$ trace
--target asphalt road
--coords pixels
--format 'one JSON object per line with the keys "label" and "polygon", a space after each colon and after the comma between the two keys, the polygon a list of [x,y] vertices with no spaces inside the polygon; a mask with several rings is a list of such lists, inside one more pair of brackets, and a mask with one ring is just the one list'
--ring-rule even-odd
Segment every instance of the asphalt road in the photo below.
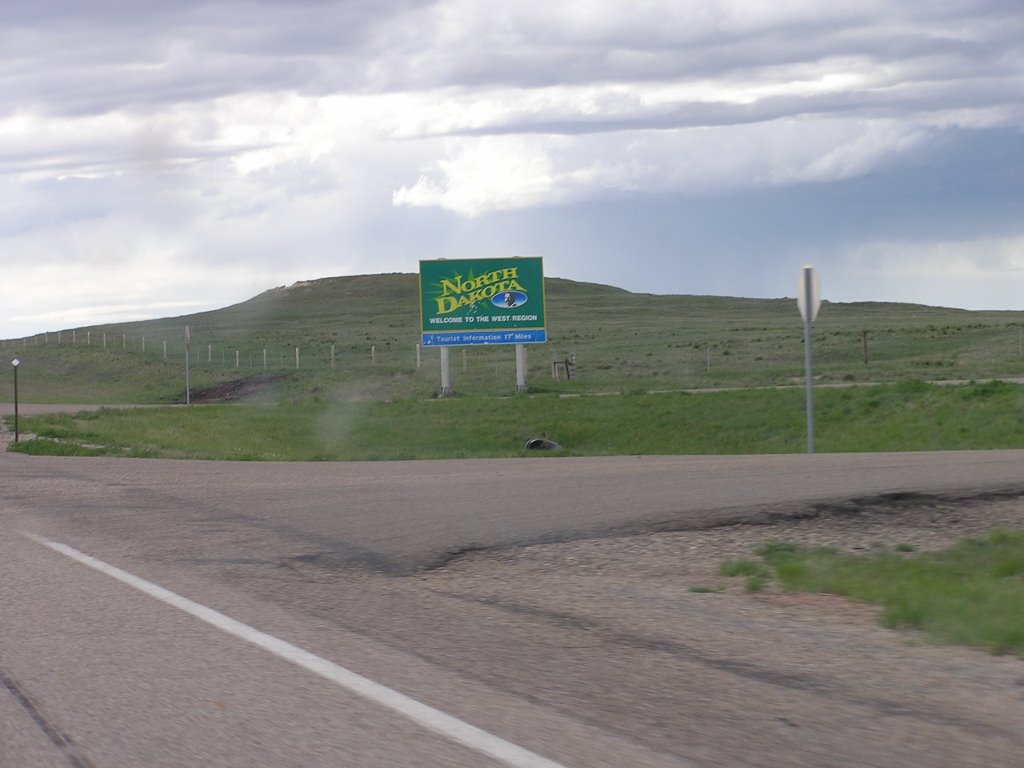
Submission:
{"label": "asphalt road", "polygon": [[123,540],[138,536],[147,541],[167,528],[168,541],[213,540],[226,523],[233,537],[242,532],[260,546],[275,540],[279,549],[266,556],[326,558],[338,565],[359,565],[398,575],[441,563],[451,554],[468,550],[600,535],[613,531],[698,527],[733,520],[758,520],[774,514],[809,514],[860,498],[903,493],[965,494],[1024,491],[1024,451],[979,452],[725,457],[626,457],[352,463],[232,463],[95,459],[53,460],[6,455],[0,487],[8,508],[30,510],[36,534],[62,536],[73,526]]}
{"label": "asphalt road", "polygon": [[[891,762],[894,751],[873,752],[869,743],[885,705],[861,713],[862,701],[831,701],[835,716],[863,724],[842,739],[830,726],[820,690],[790,671],[773,670],[763,659],[707,663],[724,636],[773,636],[773,628],[733,622],[717,637],[696,636],[675,656],[663,640],[608,647],[585,622],[468,597],[470,588],[438,590],[421,575],[460,552],[644,530],[669,530],[850,508],[878,496],[1024,494],[1024,451],[956,453],[730,457],[545,458],[505,461],[278,464],[39,458],[0,453],[0,766],[350,765],[355,766],[619,766],[822,765],[841,753],[844,765],[966,765],[964,754],[940,747]],[[802,736],[753,727],[761,707],[772,700],[818,722]],[[1014,727],[992,727],[995,742],[1015,748]],[[942,733],[942,717],[933,714],[926,726]]]}

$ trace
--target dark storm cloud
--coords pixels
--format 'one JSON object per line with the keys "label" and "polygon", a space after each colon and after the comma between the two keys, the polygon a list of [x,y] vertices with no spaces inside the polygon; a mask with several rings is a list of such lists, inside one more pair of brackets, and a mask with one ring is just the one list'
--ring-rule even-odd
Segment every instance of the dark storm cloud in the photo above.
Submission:
{"label": "dark storm cloud", "polygon": [[[672,3],[638,6],[633,13],[601,22],[602,3],[590,4],[598,21],[591,27],[580,28],[579,19],[561,12],[558,4],[551,5],[549,14],[501,13],[483,23],[466,22],[465,35],[450,32],[443,47],[432,45],[429,25],[420,36],[406,33],[400,28],[383,27],[389,54],[379,62],[383,81],[389,88],[498,85],[528,88],[594,82],[689,79],[734,74],[757,80],[758,69],[857,56],[869,61],[936,65],[959,77],[996,72],[1019,75],[1024,15],[1016,2],[946,3],[893,2],[852,12],[853,4],[809,4],[802,13],[782,13],[748,21],[739,13],[714,13],[715,3]],[[705,7],[709,12],[691,17],[673,10]]]}
{"label": "dark storm cloud", "polygon": [[0,3],[0,114],[26,108],[52,114],[97,114],[124,106],[197,102],[240,93],[326,88],[316,83],[329,80],[333,86],[356,87],[363,81],[361,47],[374,36],[374,29],[411,6],[425,5],[401,0],[250,2],[133,2],[126,0],[88,3],[54,0],[27,2]]}
{"label": "dark storm cloud", "polygon": [[[593,3],[589,14],[573,15],[556,4],[543,11],[532,5],[468,4],[451,6],[405,0],[216,2],[74,2],[17,0],[0,4],[0,100],[6,112],[19,107],[69,114],[96,113],[126,105],[200,101],[239,93],[290,90],[312,92],[507,87],[527,89],[578,84],[730,77],[755,84],[772,68],[856,58],[850,65],[892,67],[891,82],[873,83],[853,101],[890,106],[906,98],[910,109],[945,106],[943,88],[927,86],[949,82],[951,91],[976,79],[995,97],[1020,87],[1024,15],[1015,2],[890,3],[858,12],[826,5],[748,19],[706,3],[639,6],[633,14],[609,14],[604,3]],[[712,124],[759,119],[755,110],[710,108],[709,120],[684,116],[668,124]],[[805,99],[811,112],[844,109],[843,99],[826,96]],[[764,119],[771,119],[789,106],[778,102],[765,108]],[[877,91],[903,87],[906,93]],[[703,9],[690,15],[678,9]],[[543,120],[531,129],[544,130]]]}

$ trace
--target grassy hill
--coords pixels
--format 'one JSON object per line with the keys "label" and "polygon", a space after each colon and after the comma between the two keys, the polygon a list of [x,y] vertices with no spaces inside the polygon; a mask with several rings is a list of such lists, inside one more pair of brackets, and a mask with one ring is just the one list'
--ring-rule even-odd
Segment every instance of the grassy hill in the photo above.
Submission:
{"label": "grassy hill", "polygon": [[[247,301],[220,310],[159,320],[69,329],[1,343],[0,353],[23,360],[18,379],[23,402],[168,403],[184,401],[184,327],[189,324],[192,336],[192,389],[200,398],[237,395],[266,400],[378,400],[433,397],[439,385],[438,350],[424,350],[417,369],[418,289],[416,274],[328,277],[269,290]],[[550,343],[529,347],[530,385],[532,392],[587,393],[799,384],[803,375],[802,326],[794,300],[636,294],[612,287],[550,278],[546,282]],[[1021,342],[1024,312],[977,312],[906,304],[825,302],[814,327],[815,372],[822,383],[916,379],[971,379],[1024,376]],[[459,395],[506,395],[514,387],[514,359],[512,347],[480,347],[452,353],[454,386]],[[577,380],[552,380],[552,356],[577,359]],[[10,375],[0,377],[0,401],[12,398]]]}

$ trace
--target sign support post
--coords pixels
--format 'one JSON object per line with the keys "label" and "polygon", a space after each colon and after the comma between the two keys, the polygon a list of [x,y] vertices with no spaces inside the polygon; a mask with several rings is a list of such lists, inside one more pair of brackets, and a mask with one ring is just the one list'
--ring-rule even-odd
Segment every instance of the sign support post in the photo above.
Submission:
{"label": "sign support post", "polygon": [[809,318],[804,320],[805,373],[806,377],[806,412],[807,434],[807,454],[814,454],[814,419],[813,396],[812,356],[811,345],[812,336],[811,327],[811,321]]}
{"label": "sign support post", "polygon": [[185,370],[186,392],[186,405],[190,406],[190,350],[191,338],[189,326],[185,326]]}
{"label": "sign support post", "polygon": [[441,396],[449,396],[453,394],[453,389],[451,381],[450,360],[450,346],[440,346],[441,373]]}
{"label": "sign support post", "polygon": [[526,392],[528,388],[527,385],[526,359],[526,346],[523,344],[515,344],[516,371],[516,386],[515,391],[518,393]]}
{"label": "sign support post", "polygon": [[819,282],[813,266],[805,266],[802,270],[798,286],[798,305],[804,324],[804,337],[806,392],[807,454],[815,453],[814,438],[813,378],[812,371],[812,334],[811,330],[812,324],[817,315],[821,302]]}
{"label": "sign support post", "polygon": [[11,362],[13,369],[13,387],[14,409],[14,443],[19,442],[19,410],[18,387],[18,368],[21,362],[18,358],[14,358]]}

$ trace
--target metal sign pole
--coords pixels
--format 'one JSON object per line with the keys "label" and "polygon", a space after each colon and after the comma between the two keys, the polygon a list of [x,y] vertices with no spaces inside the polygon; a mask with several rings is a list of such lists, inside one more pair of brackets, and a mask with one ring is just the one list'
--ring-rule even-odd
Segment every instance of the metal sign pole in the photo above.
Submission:
{"label": "metal sign pole", "polygon": [[18,388],[18,368],[20,364],[20,360],[16,358],[12,361],[13,370],[14,404],[14,443],[19,442],[19,411]]}
{"label": "metal sign pole", "polygon": [[[811,341],[812,341],[811,328],[812,324],[810,312],[806,312],[804,320],[804,337],[806,384],[806,411],[807,433],[807,454],[814,454],[814,421],[812,364]],[[805,269],[804,274],[806,296],[810,296],[810,283],[813,270]]]}
{"label": "metal sign pole", "polygon": [[804,336],[806,385],[807,454],[814,454],[814,421],[813,398],[812,353],[812,324],[816,317],[821,303],[820,292],[820,286],[813,266],[804,266],[798,284],[798,307],[804,323]]}
{"label": "metal sign pole", "polygon": [[191,339],[189,326],[185,326],[185,369],[186,391],[186,405],[190,406],[190,345]]}

